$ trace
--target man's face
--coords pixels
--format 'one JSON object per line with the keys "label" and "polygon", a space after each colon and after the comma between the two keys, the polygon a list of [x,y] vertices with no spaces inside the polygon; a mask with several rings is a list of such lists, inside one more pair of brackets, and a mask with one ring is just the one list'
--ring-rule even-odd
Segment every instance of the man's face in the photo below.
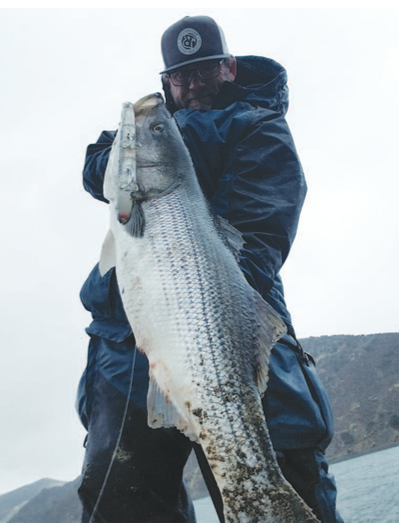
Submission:
{"label": "man's face", "polygon": [[[219,92],[222,85],[225,81],[234,81],[236,74],[236,62],[234,57],[230,57],[227,63],[218,61],[209,61],[185,67],[164,76],[164,80],[169,88],[169,91],[178,109],[188,108],[192,109],[207,110],[211,109],[214,99]],[[217,75],[209,79],[206,79],[213,67],[215,72],[209,76]],[[176,85],[173,83],[182,83],[185,85]],[[177,74],[173,75],[173,73],[178,73],[181,71],[182,75]]]}

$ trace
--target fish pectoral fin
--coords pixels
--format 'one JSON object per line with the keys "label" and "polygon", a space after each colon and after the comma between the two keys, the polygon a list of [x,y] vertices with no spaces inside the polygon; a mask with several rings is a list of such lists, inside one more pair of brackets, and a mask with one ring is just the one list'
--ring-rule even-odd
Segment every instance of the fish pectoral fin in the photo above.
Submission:
{"label": "fish pectoral fin", "polygon": [[111,268],[115,267],[116,263],[116,258],[115,241],[114,236],[111,230],[109,230],[102,247],[101,255],[99,265],[99,269],[101,276],[104,276]]}
{"label": "fish pectoral fin", "polygon": [[133,206],[131,210],[130,218],[125,227],[127,232],[133,237],[142,237],[144,233],[145,225],[145,216],[142,207],[142,203],[135,201],[137,202],[133,202]]}
{"label": "fish pectoral fin", "polygon": [[159,428],[163,427],[168,428],[175,427],[182,432],[194,442],[199,442],[199,441],[194,428],[188,417],[184,417],[180,414],[171,400],[167,398],[156,382],[150,370],[149,375],[149,388],[147,397],[148,425],[153,428]]}
{"label": "fish pectoral fin", "polygon": [[276,342],[287,332],[287,328],[284,322],[274,309],[255,291],[255,304],[258,321],[258,331],[256,339],[258,345],[256,353],[257,359],[255,369],[258,389],[262,395],[267,387],[269,368],[269,359],[271,351]]}

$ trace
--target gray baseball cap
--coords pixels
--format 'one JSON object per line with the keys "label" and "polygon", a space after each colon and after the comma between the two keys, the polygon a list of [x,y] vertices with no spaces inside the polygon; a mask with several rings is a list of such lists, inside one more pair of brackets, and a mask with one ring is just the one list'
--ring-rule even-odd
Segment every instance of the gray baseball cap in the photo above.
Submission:
{"label": "gray baseball cap", "polygon": [[190,64],[208,60],[226,58],[230,56],[222,29],[218,25],[213,19],[207,16],[198,16],[192,17],[186,16],[168,28],[163,34],[161,44],[165,68],[161,73],[166,73]]}

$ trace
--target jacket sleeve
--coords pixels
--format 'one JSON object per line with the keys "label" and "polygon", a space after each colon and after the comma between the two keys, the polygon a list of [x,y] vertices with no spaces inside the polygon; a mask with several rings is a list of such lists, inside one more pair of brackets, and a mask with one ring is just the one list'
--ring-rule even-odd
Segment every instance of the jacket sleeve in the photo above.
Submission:
{"label": "jacket sleeve", "polygon": [[175,114],[192,157],[199,180],[214,210],[242,232],[245,244],[241,252],[240,264],[250,284],[264,296],[279,280],[278,274],[287,257],[296,234],[300,214],[307,190],[303,172],[287,122],[281,113],[261,107],[255,108],[246,104],[234,104],[224,111],[192,112],[179,111]]}
{"label": "jacket sleeve", "polygon": [[95,198],[101,201],[108,203],[108,201],[103,194],[103,186],[105,173],[110,153],[114,139],[116,135],[116,131],[103,131],[100,136],[97,142],[88,146],[83,173],[83,184],[85,189]]}
{"label": "jacket sleeve", "polygon": [[230,223],[243,233],[245,243],[240,263],[250,282],[264,295],[273,284],[288,255],[296,234],[300,215],[307,189],[303,172],[288,125],[283,115],[273,111],[258,109],[248,123],[241,138],[234,146],[230,155],[230,160],[222,176],[219,180],[218,189],[214,197],[215,201],[220,201],[221,192],[226,191],[228,195],[227,202],[224,212]]}

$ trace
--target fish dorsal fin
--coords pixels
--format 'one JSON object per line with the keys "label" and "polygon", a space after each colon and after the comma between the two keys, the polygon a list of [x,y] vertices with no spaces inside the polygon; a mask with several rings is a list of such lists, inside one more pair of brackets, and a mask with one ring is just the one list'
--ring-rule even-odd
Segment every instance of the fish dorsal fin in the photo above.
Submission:
{"label": "fish dorsal fin", "polygon": [[159,428],[164,427],[166,428],[175,427],[182,432],[194,442],[199,442],[192,424],[189,419],[182,416],[180,414],[174,405],[168,398],[168,401],[156,382],[150,368],[149,375],[149,388],[147,398],[148,420],[148,425],[153,428]]}
{"label": "fish dorsal fin", "polygon": [[230,224],[228,220],[220,216],[213,212],[213,217],[216,228],[222,238],[234,255],[237,259],[239,254],[242,249],[245,242],[242,234],[240,231]]}
{"label": "fish dorsal fin", "polygon": [[111,268],[115,267],[116,263],[116,258],[115,241],[114,236],[111,230],[109,230],[105,239],[103,243],[99,265],[99,269],[101,276],[104,276]]}
{"label": "fish dorsal fin", "polygon": [[259,322],[253,327],[257,327],[256,340],[257,345],[255,369],[257,386],[260,393],[263,394],[267,388],[269,365],[269,359],[271,351],[276,342],[287,332],[287,327],[281,318],[271,306],[263,299],[259,293],[254,290],[255,296],[255,302],[256,316]]}

